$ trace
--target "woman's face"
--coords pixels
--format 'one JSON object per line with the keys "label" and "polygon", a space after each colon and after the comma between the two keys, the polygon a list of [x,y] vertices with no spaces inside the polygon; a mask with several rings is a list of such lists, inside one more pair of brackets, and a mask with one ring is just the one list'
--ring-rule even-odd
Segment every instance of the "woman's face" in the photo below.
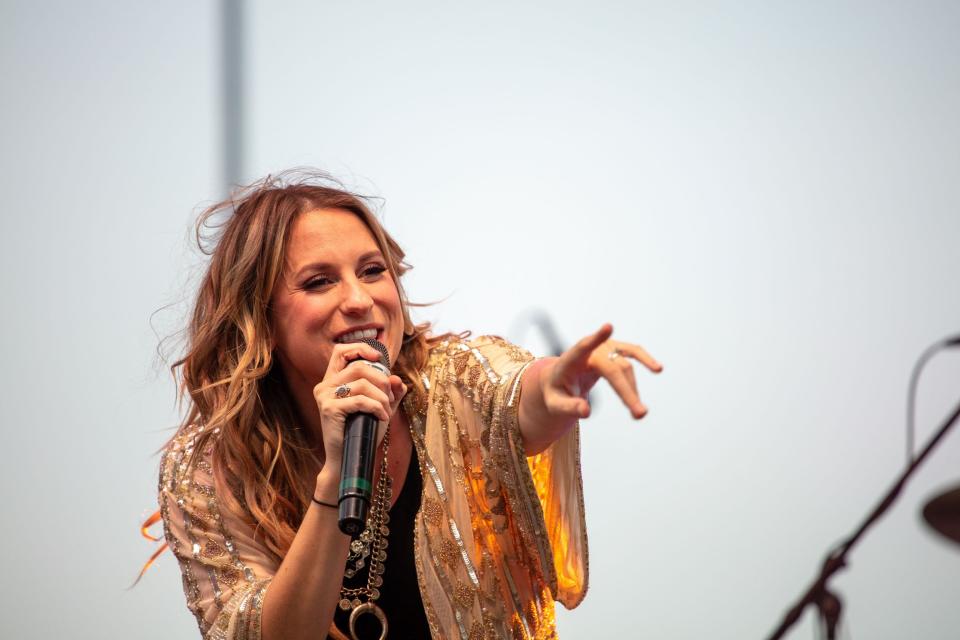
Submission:
{"label": "woman's face", "polygon": [[354,342],[361,337],[374,337],[387,347],[392,365],[396,360],[402,344],[404,324],[399,292],[387,268],[387,262],[366,225],[355,214],[339,209],[318,209],[301,214],[294,220],[288,241],[284,272],[271,300],[275,347],[285,374],[290,382],[298,381],[313,387],[323,379],[335,343]]}

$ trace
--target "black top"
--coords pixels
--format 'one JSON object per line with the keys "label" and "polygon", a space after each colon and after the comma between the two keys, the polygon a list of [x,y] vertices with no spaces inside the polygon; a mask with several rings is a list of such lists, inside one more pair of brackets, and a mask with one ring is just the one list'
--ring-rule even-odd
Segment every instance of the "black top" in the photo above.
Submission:
{"label": "black top", "polygon": [[[414,542],[413,537],[415,517],[421,503],[422,481],[415,447],[411,447],[411,455],[405,480],[400,494],[389,512],[389,530],[386,560],[384,564],[383,584],[379,589],[381,595],[375,603],[384,611],[388,621],[388,638],[400,638],[414,640],[430,640],[430,633],[419,588],[414,557]],[[357,619],[356,630],[360,640],[377,640],[380,636],[380,623],[373,615],[365,614]],[[344,578],[343,585],[351,588],[366,586],[368,577],[368,566],[364,566],[353,578]],[[349,611],[342,610],[337,606],[334,621],[337,627],[349,637]]]}

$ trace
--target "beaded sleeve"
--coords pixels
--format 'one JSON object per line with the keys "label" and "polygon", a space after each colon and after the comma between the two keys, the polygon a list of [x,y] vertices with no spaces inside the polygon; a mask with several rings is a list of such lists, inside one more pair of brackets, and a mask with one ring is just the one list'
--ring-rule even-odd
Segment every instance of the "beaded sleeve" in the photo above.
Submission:
{"label": "beaded sleeve", "polygon": [[263,598],[278,563],[255,537],[251,527],[220,508],[211,466],[209,443],[203,451],[195,451],[195,445],[202,428],[194,428],[179,434],[165,449],[161,463],[158,493],[166,540],[180,564],[187,605],[196,618],[202,635],[207,640],[260,640],[260,624]]}

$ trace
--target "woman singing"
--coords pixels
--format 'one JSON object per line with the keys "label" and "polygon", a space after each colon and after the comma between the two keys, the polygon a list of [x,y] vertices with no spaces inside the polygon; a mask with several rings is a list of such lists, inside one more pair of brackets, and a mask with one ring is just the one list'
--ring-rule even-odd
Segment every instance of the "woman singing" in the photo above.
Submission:
{"label": "woman singing", "polygon": [[[662,367],[639,346],[612,340],[609,324],[583,339],[558,358],[538,359],[500,338],[431,334],[429,324],[413,325],[401,281],[404,254],[359,197],[314,177],[268,178],[204,213],[197,229],[218,221],[219,234],[190,319],[186,355],[174,365],[189,409],[182,426],[163,451],[158,498],[167,542],[180,563],[187,602],[205,638],[284,640],[330,637],[467,639],[555,637],[553,600],[571,609],[581,601],[587,588],[587,549],[580,473],[578,421],[591,413],[586,394],[601,377],[611,384],[635,419],[647,412],[638,396],[630,358],[657,373]],[[337,505],[346,415],[370,413],[381,420],[370,511],[365,534],[353,540],[339,530]],[[374,338],[387,348],[392,375],[351,361],[381,357],[363,338]]]}

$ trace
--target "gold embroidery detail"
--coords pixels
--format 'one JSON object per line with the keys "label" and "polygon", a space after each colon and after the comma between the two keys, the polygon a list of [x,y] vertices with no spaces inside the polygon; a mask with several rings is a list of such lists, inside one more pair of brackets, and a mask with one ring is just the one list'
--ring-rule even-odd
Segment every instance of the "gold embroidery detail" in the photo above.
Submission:
{"label": "gold embroidery detail", "polygon": [[476,620],[472,623],[469,635],[469,640],[484,640],[484,634],[483,625],[478,621]]}
{"label": "gold embroidery detail", "polygon": [[216,524],[214,516],[207,510],[200,508],[196,508],[192,514],[196,524],[201,525],[197,528],[204,532],[208,532],[212,530],[212,526]]}
{"label": "gold embroidery detail", "polygon": [[537,628],[537,623],[540,618],[538,610],[536,600],[530,600],[528,603],[527,617],[526,619],[529,627]]}
{"label": "gold embroidery detail", "polygon": [[474,598],[474,593],[472,589],[460,581],[458,580],[455,590],[454,595],[455,600],[462,609],[468,609],[472,606]]}
{"label": "gold embroidery detail", "polygon": [[198,483],[193,483],[193,490],[209,498],[215,497],[215,492],[212,486],[207,485]]}
{"label": "gold embroidery detail", "polygon": [[440,527],[443,519],[443,509],[439,502],[430,498],[424,498],[422,509],[424,519],[430,524],[436,527]]}
{"label": "gold embroidery detail", "polygon": [[526,350],[508,342],[506,344],[508,353],[515,362],[528,362],[533,359],[532,354]]}
{"label": "gold embroidery detail", "polygon": [[442,538],[439,553],[440,558],[444,563],[452,566],[455,564],[459,557],[458,549],[455,543],[446,538]]}
{"label": "gold embroidery detail", "polygon": [[460,353],[452,358],[452,366],[457,377],[462,376],[468,365],[469,359],[469,353]]}
{"label": "gold embroidery detail", "polygon": [[236,570],[230,567],[227,567],[218,573],[218,577],[220,582],[228,587],[232,587],[238,583],[240,579],[240,573]]}
{"label": "gold embroidery detail", "polygon": [[470,389],[475,388],[480,377],[481,371],[480,367],[476,366],[470,368],[467,377],[467,385]]}
{"label": "gold embroidery detail", "polygon": [[201,554],[204,558],[213,559],[226,554],[226,550],[214,540],[208,540],[204,545]]}
{"label": "gold embroidery detail", "polygon": [[518,615],[515,613],[513,617],[511,631],[513,640],[527,640],[529,637],[525,630],[523,625],[520,620]]}

